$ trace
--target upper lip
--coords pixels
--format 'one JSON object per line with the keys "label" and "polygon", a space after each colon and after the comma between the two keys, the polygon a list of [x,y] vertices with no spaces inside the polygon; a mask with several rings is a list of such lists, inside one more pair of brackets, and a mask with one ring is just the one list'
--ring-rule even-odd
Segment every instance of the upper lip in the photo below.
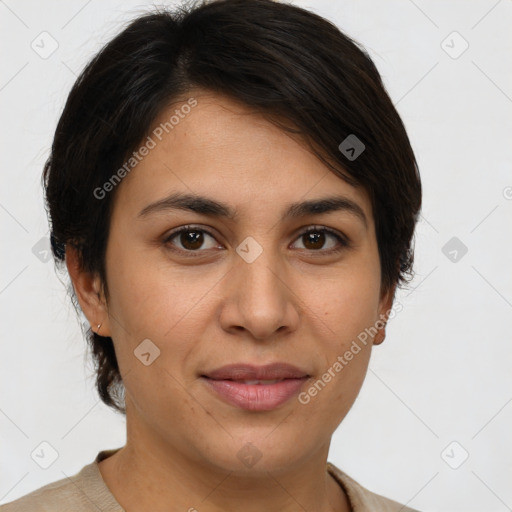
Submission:
{"label": "upper lip", "polygon": [[278,362],[261,366],[240,363],[227,365],[209,372],[203,375],[211,379],[220,380],[267,380],[309,377],[308,373],[295,366],[282,362]]}

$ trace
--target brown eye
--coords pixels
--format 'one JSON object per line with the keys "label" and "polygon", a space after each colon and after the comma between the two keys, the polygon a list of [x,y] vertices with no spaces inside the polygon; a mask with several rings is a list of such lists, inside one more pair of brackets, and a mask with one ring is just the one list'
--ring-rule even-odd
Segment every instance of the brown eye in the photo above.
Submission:
{"label": "brown eye", "polygon": [[310,232],[303,235],[304,244],[307,249],[321,249],[325,243],[326,238],[325,233],[315,232]]}
{"label": "brown eye", "polygon": [[[313,227],[302,233],[298,239],[302,241],[305,250],[309,250],[314,252],[329,253],[340,251],[349,246],[348,240],[339,234],[327,228],[319,228]],[[325,244],[329,242],[330,239],[335,241],[330,243],[330,247],[324,248]]]}
{"label": "brown eye", "polygon": [[[207,249],[217,247],[216,240],[208,231],[190,226],[185,226],[178,229],[173,232],[164,240],[164,244],[168,246],[170,245],[174,249],[186,252],[203,252],[199,249]],[[208,247],[208,241],[210,238],[212,241]],[[203,247],[206,243],[207,247]]]}
{"label": "brown eye", "polygon": [[195,250],[200,248],[204,242],[204,236],[202,232],[193,230],[195,231],[182,231],[179,235],[179,240],[183,247],[188,250]]}
{"label": "brown eye", "polygon": [[[213,235],[204,229],[192,226],[184,226],[174,231],[164,239],[163,243],[172,250],[193,255],[198,255],[208,249],[219,248],[219,245]],[[347,238],[340,234],[327,228],[322,228],[312,227],[300,235],[297,240],[302,241],[303,247],[298,248],[320,255],[339,252],[349,247],[349,242]]]}

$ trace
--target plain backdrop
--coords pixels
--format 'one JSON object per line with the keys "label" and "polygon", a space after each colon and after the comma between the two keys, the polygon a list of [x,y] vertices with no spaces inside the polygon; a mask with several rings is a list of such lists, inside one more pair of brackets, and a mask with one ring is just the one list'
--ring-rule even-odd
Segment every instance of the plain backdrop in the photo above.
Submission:
{"label": "plain backdrop", "polygon": [[[333,437],[329,459],[369,489],[424,511],[497,512],[512,510],[512,333],[512,77],[510,59],[512,52],[512,1],[380,0],[294,1],[324,16],[365,46],[378,68],[407,129],[419,163],[424,190],[422,216],[416,232],[416,277],[409,287],[396,295],[403,309],[388,325],[386,342],[374,349],[367,378],[354,406]],[[132,18],[151,8],[151,3],[115,0],[29,1],[0,0],[1,65],[0,80],[1,158],[0,217],[2,245],[0,271],[1,350],[0,365],[0,503],[7,503],[45,484],[73,475],[104,449],[120,447],[125,443],[125,420],[103,405],[95,391],[92,368],[78,320],[47,251],[48,228],[39,179],[58,119],[71,86],[86,62]],[[30,455],[45,442],[59,455],[51,466],[43,470]]]}

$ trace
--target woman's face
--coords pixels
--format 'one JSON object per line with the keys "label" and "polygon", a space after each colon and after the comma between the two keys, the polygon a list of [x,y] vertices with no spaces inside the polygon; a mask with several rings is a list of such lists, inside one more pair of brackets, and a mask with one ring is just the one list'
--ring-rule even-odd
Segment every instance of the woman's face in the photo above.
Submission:
{"label": "woman's face", "polygon": [[[184,100],[162,113],[139,155],[140,160],[117,187],[106,256],[106,271],[110,297],[100,334],[112,336],[126,391],[128,428],[145,447],[155,447],[195,461],[232,471],[254,466],[254,471],[290,467],[317,453],[326,453],[332,434],[351,407],[362,385],[371,351],[371,338],[362,344],[360,333],[375,325],[392,304],[380,298],[380,266],[372,210],[367,193],[338,178],[306,148],[255,113],[224,97],[204,93],[193,95],[198,104]],[[277,362],[294,365],[306,379],[288,379],[280,384],[246,384],[205,378],[224,365],[241,364],[260,366]],[[318,213],[296,205],[328,198],[342,199],[339,208]],[[205,198],[200,209],[177,208],[164,199],[179,195]],[[189,225],[189,230],[179,235],[172,232]],[[220,390],[231,389],[230,398]],[[213,208],[207,201],[224,206]]]}

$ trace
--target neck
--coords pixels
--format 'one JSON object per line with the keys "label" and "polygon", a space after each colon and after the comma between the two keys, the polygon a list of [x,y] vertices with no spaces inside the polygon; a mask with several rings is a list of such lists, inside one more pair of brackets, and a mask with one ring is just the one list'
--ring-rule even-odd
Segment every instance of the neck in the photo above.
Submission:
{"label": "neck", "polygon": [[131,425],[127,415],[127,444],[113,455],[99,463],[100,472],[107,486],[121,506],[128,512],[139,510],[151,510],[155,512],[224,512],[228,510],[243,510],[247,512],[296,512],[313,509],[318,512],[350,512],[351,508],[343,489],[327,471],[326,466],[329,445],[323,447],[307,459],[294,466],[268,470],[256,464],[251,469],[232,471],[222,468],[199,456],[194,457],[177,443],[173,446],[154,435],[149,437],[141,426]]}
{"label": "neck", "polygon": [[128,512],[135,510],[151,510],[155,512],[217,512],[229,510],[243,510],[247,512],[293,512],[315,510],[319,512],[350,512],[351,508],[345,493],[331,475],[327,473],[325,460],[313,461],[305,467],[276,471],[264,471],[257,474],[245,475],[183,461],[178,453],[142,450],[128,443],[122,449],[99,464],[101,473],[107,485],[121,506]]}

